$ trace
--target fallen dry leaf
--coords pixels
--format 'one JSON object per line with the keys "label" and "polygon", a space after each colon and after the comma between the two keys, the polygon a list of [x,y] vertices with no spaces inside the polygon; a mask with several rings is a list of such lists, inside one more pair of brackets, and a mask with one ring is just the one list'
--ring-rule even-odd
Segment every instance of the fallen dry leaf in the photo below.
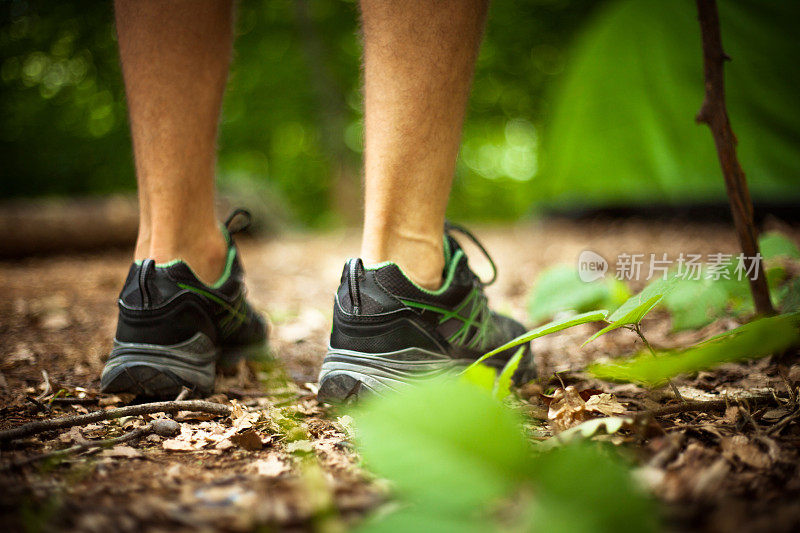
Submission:
{"label": "fallen dry leaf", "polygon": [[781,407],[779,408],[769,409],[762,414],[761,417],[764,421],[772,422],[776,421],[790,413],[789,412],[789,409],[785,407]]}
{"label": "fallen dry leaf", "polygon": [[116,395],[109,396],[103,396],[99,398],[98,403],[99,407],[116,406],[122,404],[124,400],[120,396]]}
{"label": "fallen dry leaf", "polygon": [[267,459],[263,459],[255,461],[252,464],[258,475],[268,477],[276,477],[289,470],[291,468],[276,455],[270,455]]}
{"label": "fallen dry leaf", "polygon": [[234,421],[242,417],[246,413],[245,409],[239,402],[235,400],[231,400],[232,412],[231,410],[230,418]]}
{"label": "fallen dry leaf", "polygon": [[612,416],[625,413],[627,409],[609,393],[601,393],[599,394],[593,395],[585,402],[585,409],[588,411],[592,411],[600,413],[607,416]]}
{"label": "fallen dry leaf", "polygon": [[707,497],[712,496],[717,492],[720,485],[730,471],[730,467],[727,461],[723,458],[719,458],[709,467],[701,468],[692,481],[692,492],[697,497]]}
{"label": "fallen dry leaf", "polygon": [[262,449],[263,443],[259,434],[253,429],[248,429],[246,431],[232,435],[229,440],[240,447],[250,451],[257,451]]}
{"label": "fallen dry leaf", "polygon": [[743,463],[754,468],[761,469],[769,468],[773,462],[771,457],[760,448],[757,444],[751,441],[745,435],[736,435],[722,439],[721,446],[724,456],[730,460],[737,458]]}
{"label": "fallen dry leaf", "polygon": [[579,393],[575,387],[570,385],[563,389],[559,388],[552,394],[548,412],[548,419],[556,431],[563,431],[580,423],[586,420],[587,416],[585,407],[586,403],[581,397]]}
{"label": "fallen dry leaf", "polygon": [[226,450],[232,448],[234,445],[231,441],[230,439],[226,438],[222,440],[215,444],[214,448],[218,450]]}
{"label": "fallen dry leaf", "polygon": [[191,451],[195,449],[189,442],[175,438],[165,440],[162,444],[162,449],[170,451]]}
{"label": "fallen dry leaf", "polygon": [[124,458],[132,458],[143,457],[144,454],[139,450],[130,446],[121,445],[117,445],[109,449],[104,450],[100,453],[103,457]]}

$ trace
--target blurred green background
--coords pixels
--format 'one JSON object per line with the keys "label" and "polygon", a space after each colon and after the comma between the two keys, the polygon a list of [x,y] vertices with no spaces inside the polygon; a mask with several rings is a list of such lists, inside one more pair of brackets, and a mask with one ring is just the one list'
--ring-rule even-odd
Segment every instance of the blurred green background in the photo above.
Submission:
{"label": "blurred green background", "polygon": [[[700,37],[692,0],[532,0],[513,2],[498,0],[491,7],[485,42],[481,47],[449,215],[460,220],[509,220],[544,209],[715,202],[724,200],[724,187],[709,131],[693,122],[703,96]],[[238,11],[236,52],[222,116],[218,176],[222,190],[253,191],[272,200],[298,225],[317,227],[349,219],[360,210],[359,200],[362,135],[357,4],[343,1],[241,0]],[[2,198],[99,194],[135,190],[125,104],[116,47],[111,2],[4,1],[0,6],[0,191]],[[800,198],[800,109],[798,102],[800,40],[796,36],[798,2],[720,1],[724,47],[733,60],[727,70],[729,108],[734,129],[740,140],[740,156],[756,201],[797,203]]]}

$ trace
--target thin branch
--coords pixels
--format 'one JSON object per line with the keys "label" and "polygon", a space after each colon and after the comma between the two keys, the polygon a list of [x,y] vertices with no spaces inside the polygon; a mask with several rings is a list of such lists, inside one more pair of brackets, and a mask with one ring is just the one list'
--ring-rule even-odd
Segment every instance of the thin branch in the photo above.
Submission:
{"label": "thin branch", "polygon": [[167,419],[158,419],[150,422],[143,427],[134,429],[118,437],[94,441],[85,441],[74,446],[59,450],[26,458],[6,465],[1,468],[3,470],[9,470],[18,468],[39,461],[64,457],[84,451],[111,447],[121,443],[128,442],[140,439],[150,434],[154,433],[161,436],[167,437],[176,435],[180,430],[180,426],[177,422]]}
{"label": "thin branch", "polygon": [[788,424],[800,418],[800,409],[796,409],[793,413],[791,413],[776,423],[768,430],[768,435],[773,436],[779,434]]}
{"label": "thin branch", "polygon": [[176,395],[175,401],[180,401],[188,399],[192,391],[188,387],[182,386],[181,390],[177,396]]}
{"label": "thin branch", "polygon": [[71,404],[80,405],[95,404],[99,402],[99,398],[95,397],[95,398],[88,397],[84,398],[70,397],[54,397],[47,401],[50,404]]}
{"label": "thin branch", "polygon": [[129,406],[102,411],[97,411],[80,415],[74,415],[32,422],[11,429],[0,431],[0,443],[26,437],[40,433],[60,429],[128,416],[135,416],[162,412],[167,413],[175,413],[179,411],[186,411],[203,412],[222,416],[229,415],[232,409],[230,406],[202,400],[187,400],[183,401],[170,401],[149,403]]}
{"label": "thin branch", "polygon": [[746,402],[756,405],[768,404],[775,401],[773,395],[760,395],[737,398],[727,398],[718,400],[698,401],[689,401],[676,405],[671,405],[647,411],[628,413],[638,419],[654,418],[689,412],[716,412],[725,411],[729,406]]}
{"label": "thin branch", "polygon": [[39,395],[35,399],[40,402],[44,400],[48,395],[52,393],[53,389],[48,373],[45,369],[41,371],[43,379],[45,386],[45,390]]}
{"label": "thin branch", "polygon": [[744,172],[737,158],[736,149],[737,140],[731,128],[725,101],[724,82],[724,61],[731,59],[723,52],[719,19],[715,0],[696,0],[699,18],[702,40],[705,87],[705,96],[700,109],[696,116],[696,122],[707,124],[711,131],[725,182],[733,219],[748,272],[756,273],[748,277],[756,309],[759,314],[766,315],[774,314],[765,277],[762,269],[753,212],[753,206]]}

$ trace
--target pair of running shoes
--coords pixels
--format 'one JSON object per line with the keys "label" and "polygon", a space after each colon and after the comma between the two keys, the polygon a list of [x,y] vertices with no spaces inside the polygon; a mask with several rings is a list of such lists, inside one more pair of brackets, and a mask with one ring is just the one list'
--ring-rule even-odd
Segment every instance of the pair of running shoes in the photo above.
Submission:
{"label": "pair of running shoes", "polygon": [[[484,291],[486,284],[470,268],[464,251],[452,234],[460,232],[473,240],[495,267],[484,248],[466,229],[447,223],[444,234],[445,263],[442,286],[433,292],[417,285],[393,262],[365,266],[360,258],[347,260],[335,298],[329,347],[320,370],[318,400],[330,403],[348,402],[368,394],[382,394],[413,385],[423,379],[450,372],[468,365],[485,353],[526,332],[522,324],[489,309]],[[101,377],[101,389],[110,393],[132,393],[145,397],[174,398],[185,386],[199,397],[213,392],[216,366],[245,357],[256,357],[267,352],[267,327],[264,317],[247,302],[243,268],[232,235],[245,226],[233,224],[243,213],[234,213],[225,225],[228,250],[224,275],[211,286],[200,281],[185,262],[178,260],[162,265],[148,259],[132,264],[118,300],[119,316],[113,347]],[[535,378],[535,368],[529,344],[513,377],[517,385]],[[517,347],[485,360],[488,365],[502,369]]]}

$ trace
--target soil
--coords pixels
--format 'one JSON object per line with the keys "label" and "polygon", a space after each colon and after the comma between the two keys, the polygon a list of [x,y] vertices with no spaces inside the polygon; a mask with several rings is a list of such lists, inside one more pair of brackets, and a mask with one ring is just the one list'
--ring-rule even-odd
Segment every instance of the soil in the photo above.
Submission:
{"label": "soil", "polygon": [[[10,467],[23,459],[94,438],[109,438],[143,425],[148,417],[133,417],[46,433],[4,444],[0,453],[0,521],[5,531],[160,531],[248,531],[262,527],[285,531],[347,528],[391,501],[389,486],[363,469],[351,442],[348,418],[315,400],[315,381],[326,348],[332,299],[345,258],[358,254],[358,235],[353,230],[319,234],[288,234],[271,240],[240,240],[251,300],[271,318],[272,363],[243,362],[219,375],[213,400],[237,406],[231,418],[178,413],[181,434],[171,439],[154,435],[98,451],[81,452],[59,461],[45,461]],[[99,376],[116,324],[116,298],[131,259],[126,251],[112,251],[0,261],[0,430],[34,420],[116,407],[130,403],[132,398],[99,394]],[[778,401],[764,405],[734,404],[721,413],[690,412],[659,418],[649,435],[617,438],[636,458],[636,476],[663,504],[665,527],[675,531],[796,531],[800,525],[798,450],[800,431],[796,407]],[[491,252],[501,274],[487,292],[494,307],[526,323],[526,298],[536,277],[545,268],[559,263],[574,264],[579,253],[587,248],[611,260],[620,254],[737,253],[735,233],[724,225],[628,220],[587,222],[552,220],[511,226],[478,228],[475,232]],[[591,361],[628,354],[642,347],[632,332],[616,330],[581,349],[580,345],[597,327],[585,325],[534,342],[541,378],[517,391],[532,415],[547,419],[541,392],[565,385],[608,392],[632,411],[676,403],[666,388],[650,391],[631,385],[612,385],[588,378],[581,370]],[[725,366],[674,381],[688,400],[707,400],[738,392],[774,391],[779,398],[788,396],[787,383],[800,381],[800,366],[789,367],[784,377],[766,360]],[[671,333],[669,316],[657,311],[642,324],[652,344],[659,348],[681,347],[739,325],[724,318],[699,331]],[[488,277],[488,264],[472,249],[473,268]],[[800,228],[784,227],[779,229],[799,240]]]}

